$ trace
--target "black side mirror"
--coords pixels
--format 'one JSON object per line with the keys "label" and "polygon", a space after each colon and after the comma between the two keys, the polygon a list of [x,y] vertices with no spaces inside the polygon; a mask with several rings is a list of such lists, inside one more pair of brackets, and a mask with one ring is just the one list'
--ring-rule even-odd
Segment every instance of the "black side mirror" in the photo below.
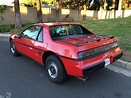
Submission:
{"label": "black side mirror", "polygon": [[17,38],[21,39],[19,38],[21,38],[21,34],[17,34],[16,37]]}

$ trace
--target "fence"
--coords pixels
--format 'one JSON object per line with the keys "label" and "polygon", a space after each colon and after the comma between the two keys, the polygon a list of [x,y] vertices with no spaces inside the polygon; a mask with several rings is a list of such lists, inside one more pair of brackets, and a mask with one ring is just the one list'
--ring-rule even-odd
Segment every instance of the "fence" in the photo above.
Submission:
{"label": "fence", "polygon": [[[110,11],[103,11],[105,10],[95,11],[87,10],[85,14],[83,10],[80,11],[78,10],[62,9],[61,8],[60,15],[60,21],[69,21],[76,20],[74,21],[83,20],[83,15],[85,15],[85,19],[87,20],[92,19],[107,19],[111,18],[126,17],[131,16],[131,10],[125,10],[117,11],[119,10],[115,11],[114,10]],[[25,7],[21,6],[20,8],[21,18],[22,24],[29,23],[36,23],[37,21],[37,12],[36,8],[29,7]],[[0,25],[9,24],[15,24],[15,20],[14,7],[10,7],[8,5],[4,11],[3,9],[3,13],[0,13]],[[56,20],[56,11],[55,9],[47,8],[42,8],[42,16],[43,22],[51,22]]]}

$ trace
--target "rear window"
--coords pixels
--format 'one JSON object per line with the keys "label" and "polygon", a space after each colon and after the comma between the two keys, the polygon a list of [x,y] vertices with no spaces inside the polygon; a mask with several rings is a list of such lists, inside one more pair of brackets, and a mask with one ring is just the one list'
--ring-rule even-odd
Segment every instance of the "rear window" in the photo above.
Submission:
{"label": "rear window", "polygon": [[75,35],[79,35],[92,34],[92,33],[83,27],[79,25],[60,25],[56,26],[51,26],[50,29],[50,34],[52,38],[65,37],[67,38],[68,36]]}

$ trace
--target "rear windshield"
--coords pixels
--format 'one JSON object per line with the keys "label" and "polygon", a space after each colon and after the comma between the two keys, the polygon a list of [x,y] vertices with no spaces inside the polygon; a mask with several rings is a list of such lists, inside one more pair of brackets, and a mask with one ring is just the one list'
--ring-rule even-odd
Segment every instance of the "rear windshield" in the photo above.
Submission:
{"label": "rear windshield", "polygon": [[92,33],[80,25],[61,25],[57,26],[51,26],[50,29],[50,34],[53,39],[60,37],[61,37],[64,38],[62,37],[68,38],[69,36],[76,35],[74,36],[81,35],[88,35],[92,34]]}

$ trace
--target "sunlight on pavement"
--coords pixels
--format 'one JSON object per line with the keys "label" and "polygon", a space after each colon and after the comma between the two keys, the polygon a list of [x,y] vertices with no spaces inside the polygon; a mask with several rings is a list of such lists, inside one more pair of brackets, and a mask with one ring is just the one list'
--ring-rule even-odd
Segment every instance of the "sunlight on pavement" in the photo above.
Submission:
{"label": "sunlight on pavement", "polygon": [[11,35],[7,33],[9,32],[5,33],[0,33],[0,37],[7,37]]}
{"label": "sunlight on pavement", "polygon": [[11,98],[12,94],[9,92],[4,93],[6,94],[0,95],[0,98]]}

